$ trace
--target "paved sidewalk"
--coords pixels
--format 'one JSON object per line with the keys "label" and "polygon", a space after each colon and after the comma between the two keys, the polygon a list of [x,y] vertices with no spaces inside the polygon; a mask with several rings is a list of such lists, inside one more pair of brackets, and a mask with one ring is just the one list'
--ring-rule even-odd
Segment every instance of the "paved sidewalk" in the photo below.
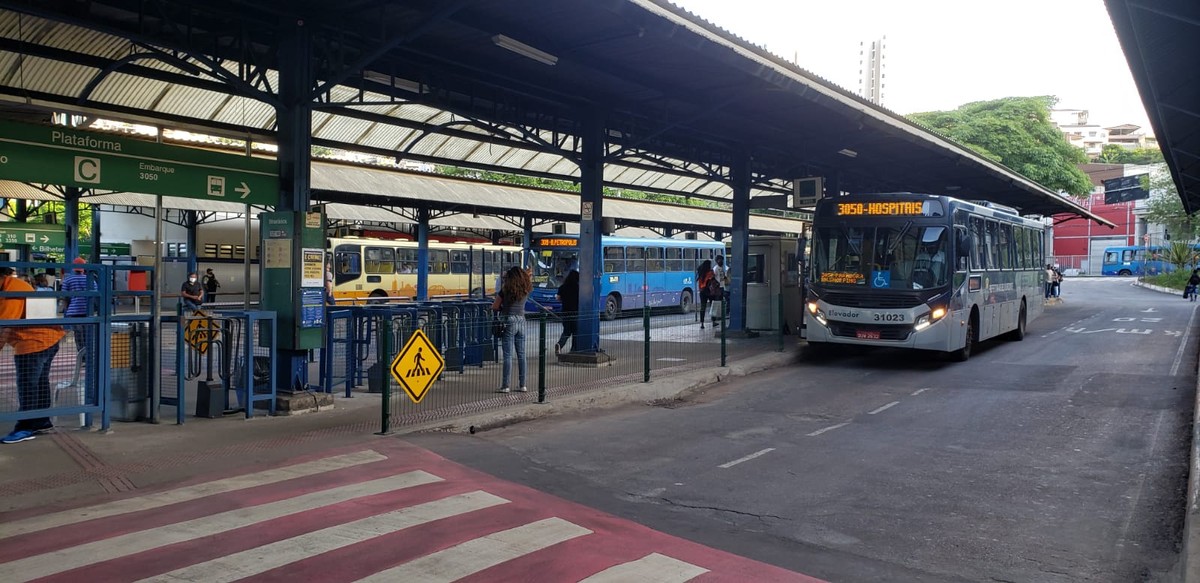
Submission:
{"label": "paved sidewalk", "polygon": [[[61,429],[20,444],[0,446],[0,512],[56,505],[79,498],[134,491],[186,479],[272,465],[313,450],[356,445],[379,439],[375,434],[380,428],[380,394],[356,393],[352,399],[337,396],[333,410],[287,417],[257,417],[247,420],[238,415],[219,419],[190,419],[185,425],[136,423],[115,423],[109,433]],[[742,359],[728,367],[699,369],[642,383],[613,386],[556,399],[543,405],[528,401],[481,414],[419,425],[394,427],[395,434],[423,431],[472,431],[562,413],[677,398],[680,394],[717,383],[731,375],[738,376],[790,363],[797,358],[798,350],[794,346],[783,352],[767,352]]]}

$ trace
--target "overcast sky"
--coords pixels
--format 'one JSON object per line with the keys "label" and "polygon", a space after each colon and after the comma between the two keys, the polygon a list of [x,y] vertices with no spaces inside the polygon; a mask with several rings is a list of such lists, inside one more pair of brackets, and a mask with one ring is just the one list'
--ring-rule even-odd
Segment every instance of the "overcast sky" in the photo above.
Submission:
{"label": "overcast sky", "polygon": [[673,0],[676,4],[754,44],[759,45],[852,92],[858,92],[859,44],[886,36],[884,106],[900,114],[953,109],[965,103],[1014,96],[1052,95],[1059,98],[1058,108],[1090,110],[1090,122],[1105,127],[1131,122],[1150,132],[1147,118],[1102,0],[1009,0],[1001,3],[978,0]]}

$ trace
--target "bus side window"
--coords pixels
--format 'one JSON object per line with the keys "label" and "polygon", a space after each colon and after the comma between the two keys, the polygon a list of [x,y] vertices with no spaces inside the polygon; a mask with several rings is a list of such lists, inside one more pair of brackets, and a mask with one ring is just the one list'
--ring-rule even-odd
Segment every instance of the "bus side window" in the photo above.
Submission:
{"label": "bus side window", "polygon": [[633,273],[642,272],[645,268],[644,249],[637,247],[626,247],[626,270]]}
{"label": "bus side window", "polygon": [[625,271],[624,247],[604,247],[603,251],[604,257],[604,271],[607,273],[620,273]]}
{"label": "bus side window", "polygon": [[955,247],[956,253],[956,271],[967,271],[969,268],[969,258],[971,254],[971,239],[966,228],[959,226],[955,227],[956,243]]}

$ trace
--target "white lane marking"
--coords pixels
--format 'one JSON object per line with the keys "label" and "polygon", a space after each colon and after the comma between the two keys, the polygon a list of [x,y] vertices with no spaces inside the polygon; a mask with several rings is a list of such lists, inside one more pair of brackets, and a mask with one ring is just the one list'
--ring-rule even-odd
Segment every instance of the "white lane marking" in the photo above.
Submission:
{"label": "white lane marking", "polygon": [[208,516],[101,540],[0,564],[0,581],[31,580],[169,545],[216,535],[224,532],[354,499],[440,481],[441,478],[423,471],[414,471],[394,476],[310,493],[262,505],[236,509]]}
{"label": "white lane marking", "polygon": [[174,489],[138,497],[32,517],[7,523],[0,530],[0,539],[44,530],[60,526],[166,506],[223,493],[305,477],[383,460],[388,457],[371,450],[367,450],[283,467]]}
{"label": "white lane marking", "polygon": [[900,401],[893,401],[867,413],[870,415],[874,415],[882,412],[900,403]]}
{"label": "white lane marking", "polygon": [[710,570],[679,560],[655,552],[638,560],[611,567],[584,579],[579,583],[621,583],[631,581],[636,581],[640,583],[683,583],[705,573]]}
{"label": "white lane marking", "polygon": [[327,528],[172,571],[142,581],[161,583],[188,581],[211,583],[223,583],[253,576],[307,558],[340,549],[370,539],[434,521],[508,503],[506,499],[481,491],[475,491],[429,502]]}
{"label": "white lane marking", "polygon": [[475,539],[414,560],[399,566],[380,572],[360,580],[366,583],[394,583],[400,581],[419,581],[423,583],[449,583],[508,561],[581,536],[592,534],[590,530],[556,517],[546,519]]}
{"label": "white lane marking", "polygon": [[733,466],[756,458],[775,450],[775,448],[767,448],[757,452],[718,466],[720,468],[726,469]]}
{"label": "white lane marking", "polygon": [[913,396],[915,396],[932,389],[930,388],[922,388],[910,394]]}
{"label": "white lane marking", "polygon": [[845,422],[818,430],[806,435],[813,437],[818,436],[824,433],[846,426],[850,424],[850,422]]}
{"label": "white lane marking", "polygon": [[1172,367],[1169,375],[1174,376],[1177,374],[1178,370],[1181,365],[1185,350],[1189,340],[1192,327],[1196,314],[1196,307],[1193,307],[1191,316],[1190,316],[1188,325],[1184,333]]}

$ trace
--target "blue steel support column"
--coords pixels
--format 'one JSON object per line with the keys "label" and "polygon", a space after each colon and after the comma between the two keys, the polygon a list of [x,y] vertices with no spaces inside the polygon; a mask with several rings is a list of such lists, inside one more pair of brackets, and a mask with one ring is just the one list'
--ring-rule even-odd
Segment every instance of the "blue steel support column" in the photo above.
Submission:
{"label": "blue steel support column", "polygon": [[79,203],[81,196],[81,189],[76,187],[66,187],[64,194],[64,203],[65,211],[63,220],[66,238],[64,256],[61,260],[65,263],[69,263],[79,256]]}
{"label": "blue steel support column", "polygon": [[582,137],[581,184],[581,207],[579,245],[579,304],[581,313],[578,322],[577,339],[573,346],[575,351],[594,353],[599,352],[599,315],[604,298],[599,295],[602,271],[601,242],[603,210],[603,195],[602,188],[605,147],[604,126],[603,121],[594,111],[584,118]]}
{"label": "blue steel support column", "polygon": [[198,254],[197,244],[198,238],[198,213],[192,209],[185,212],[185,218],[184,223],[186,227],[186,243],[188,251],[187,264],[187,270],[189,273],[198,271],[198,262],[197,258]]}
{"label": "blue steel support column", "polygon": [[418,228],[417,233],[418,253],[417,301],[425,301],[429,300],[428,291],[429,257],[429,231],[430,211],[426,208],[419,208],[417,212],[418,218]]}
{"label": "blue steel support column", "polygon": [[726,264],[731,277],[730,312],[729,328],[734,331],[744,330],[745,326],[746,307],[745,296],[746,289],[744,276],[748,258],[749,220],[749,207],[751,180],[749,156],[744,152],[739,152],[731,168],[731,179],[733,191],[732,222],[731,238],[732,242],[731,257],[726,257]]}
{"label": "blue steel support column", "polygon": [[[91,220],[91,255],[88,262],[96,264],[100,263],[101,249],[101,214],[97,205],[93,204],[90,206]],[[74,258],[68,257],[67,262]]]}
{"label": "blue steel support column", "polygon": [[[309,209],[311,176],[311,137],[312,89],[314,85],[311,38],[305,22],[285,18],[280,24],[279,63],[279,98],[280,106],[276,108],[280,191],[276,211],[301,211]],[[290,392],[307,384],[307,350],[292,348],[298,328],[278,335],[280,340],[277,352],[275,382],[277,389]],[[298,264],[303,244],[300,236],[296,237],[292,246],[292,264]],[[294,317],[287,317],[287,325],[296,326]]]}
{"label": "blue steel support column", "polygon": [[[522,222],[523,228],[522,247],[523,249],[521,259],[523,263],[531,258],[529,254],[532,247],[533,229],[533,218],[530,216],[524,216]],[[527,264],[524,266],[532,269],[533,266]]]}

